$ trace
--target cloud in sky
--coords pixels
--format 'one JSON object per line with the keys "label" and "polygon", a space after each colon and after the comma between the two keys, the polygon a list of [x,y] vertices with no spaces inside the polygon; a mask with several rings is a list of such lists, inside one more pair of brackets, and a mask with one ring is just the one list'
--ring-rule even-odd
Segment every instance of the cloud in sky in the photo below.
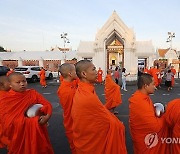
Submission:
{"label": "cloud in sky", "polygon": [[175,32],[176,36],[173,40],[173,47],[180,50],[180,19],[179,21],[180,12],[179,8],[180,4],[180,0],[167,1],[169,0],[144,0],[146,1],[138,0],[129,0],[125,1],[121,0],[93,0],[89,1],[85,0],[79,0],[75,1],[71,0],[68,1],[64,0],[22,0],[5,0],[0,2],[0,8],[1,12],[0,17],[0,46],[16,51],[28,50],[37,51],[48,50],[54,45],[63,46],[63,41],[60,37],[60,33],[67,32],[71,43],[66,46],[71,46],[74,50],[78,47],[80,40],[89,41],[94,41],[97,30],[101,28],[115,10],[119,16],[129,28],[133,28],[136,35],[136,40],[152,40],[155,47],[165,48],[170,46],[166,41],[168,36],[166,32],[170,31]]}

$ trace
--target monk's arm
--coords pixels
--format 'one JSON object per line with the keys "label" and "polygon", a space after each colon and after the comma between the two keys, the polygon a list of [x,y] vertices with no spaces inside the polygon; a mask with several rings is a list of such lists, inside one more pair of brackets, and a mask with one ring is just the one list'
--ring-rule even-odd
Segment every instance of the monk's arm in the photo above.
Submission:
{"label": "monk's arm", "polygon": [[155,116],[154,108],[152,108],[149,104],[149,107],[146,103],[140,102],[139,105],[134,106],[134,112],[131,114],[134,114],[136,118],[136,123],[142,126],[143,125],[150,131],[155,132],[159,132],[163,126],[164,117],[163,119],[163,117],[159,118]]}
{"label": "monk's arm", "polygon": [[42,111],[46,114],[47,114],[51,115],[52,113],[52,106],[49,101],[45,99],[42,95],[35,91],[35,92],[37,103],[41,104],[44,106],[41,108],[41,112]]}

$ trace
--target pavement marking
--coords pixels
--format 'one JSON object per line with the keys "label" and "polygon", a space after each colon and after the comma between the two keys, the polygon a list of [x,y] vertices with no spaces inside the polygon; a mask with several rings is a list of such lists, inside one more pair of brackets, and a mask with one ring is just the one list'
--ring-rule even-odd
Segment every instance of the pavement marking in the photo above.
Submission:
{"label": "pavement marking", "polygon": [[171,95],[169,94],[161,94],[165,96],[166,95]]}
{"label": "pavement marking", "polygon": [[54,108],[57,108],[59,106],[59,102],[58,104],[57,102]]}
{"label": "pavement marking", "polygon": [[43,93],[44,95],[48,95],[52,93]]}
{"label": "pavement marking", "polygon": [[[101,94],[104,95],[106,94]],[[123,95],[125,94],[120,94]]]}
{"label": "pavement marking", "polygon": [[179,93],[178,95],[180,95]]}

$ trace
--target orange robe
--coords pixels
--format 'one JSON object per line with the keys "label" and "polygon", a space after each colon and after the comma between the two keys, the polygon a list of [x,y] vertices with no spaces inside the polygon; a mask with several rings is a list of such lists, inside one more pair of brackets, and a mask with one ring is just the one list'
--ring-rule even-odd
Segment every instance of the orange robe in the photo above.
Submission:
{"label": "orange robe", "polygon": [[79,84],[80,80],[79,78],[75,78],[77,79],[73,80],[73,86],[77,88],[78,86],[78,82]]}
{"label": "orange robe", "polygon": [[6,75],[7,76],[9,76],[12,72],[13,74],[14,70],[11,70],[7,72]]}
{"label": "orange robe", "polygon": [[171,101],[170,101],[167,106],[165,115],[166,121],[172,132],[171,134],[172,134],[171,138],[177,139],[178,137],[178,143],[172,143],[171,146],[172,146],[171,149],[172,150],[171,153],[174,154],[179,154],[180,152],[180,99],[175,99]]}
{"label": "orange robe", "polygon": [[63,76],[61,75],[60,75],[60,82],[61,84],[63,80]]}
{"label": "orange robe", "polygon": [[112,76],[108,74],[106,77],[105,82],[105,101],[106,99],[105,107],[110,110],[111,109],[116,107],[122,103],[121,94],[119,85],[118,85],[113,81]]}
{"label": "orange robe", "polygon": [[10,141],[8,145],[8,154],[53,154],[53,150],[49,140],[48,134],[47,130],[46,125],[41,125],[38,123],[39,117],[40,116],[38,116],[31,118],[26,117],[25,114],[26,110],[32,105],[38,103],[44,104],[41,110],[45,114],[52,114],[52,108],[51,104],[38,93],[34,90],[26,90],[25,92],[21,93],[10,90],[6,96],[1,99],[0,100],[0,110],[3,129],[3,133],[9,140]]}
{"label": "orange robe", "polygon": [[99,99],[95,92],[94,86],[90,84],[82,82],[80,82],[77,89],[74,97],[72,109],[73,127],[74,144],[76,149],[77,154],[126,154],[127,152],[125,142],[125,128],[123,124],[118,120],[116,116],[109,112],[103,105]]}
{"label": "orange robe", "polygon": [[153,76],[155,85],[157,87],[159,85],[158,76],[158,72],[159,74],[158,69],[154,68],[152,69],[151,70],[151,75]]}
{"label": "orange robe", "polygon": [[46,73],[44,69],[43,69],[39,72],[40,78],[40,83],[42,86],[46,86],[46,79],[45,75]]}
{"label": "orange robe", "polygon": [[150,74],[148,69],[146,67],[144,70],[144,73]]}
{"label": "orange robe", "polygon": [[174,77],[176,73],[176,70],[175,69],[171,69],[171,71],[173,74],[171,84],[172,88],[175,84],[175,78]]}
{"label": "orange robe", "polygon": [[[0,148],[6,148],[6,146],[7,146],[9,142],[7,137],[3,135],[3,131],[1,119],[1,114],[0,117]],[[6,91],[0,91],[0,100],[4,97],[5,97],[8,92]]]}
{"label": "orange robe", "polygon": [[63,115],[64,121],[63,121],[65,129],[65,132],[69,142],[71,150],[73,154],[76,153],[75,150],[75,148],[73,142],[73,135],[72,128],[73,120],[72,122],[71,112],[73,100],[74,95],[77,87],[74,83],[75,82],[68,82],[64,80],[63,80],[60,86],[57,91],[59,99],[60,99],[60,103],[64,112],[63,111]]}
{"label": "orange robe", "polygon": [[[161,139],[161,137],[168,137],[168,128],[166,125],[165,121],[164,116],[163,116],[159,118],[155,116],[155,113],[153,104],[149,96],[142,93],[138,90],[134,93],[134,94],[129,100],[130,104],[129,105],[130,114],[129,121],[130,127],[130,131],[133,143],[134,151],[135,154],[165,154],[169,152],[169,145],[165,144],[162,144]],[[154,138],[149,138],[150,136],[152,137],[153,136]],[[155,137],[158,137],[158,139],[156,138]],[[150,140],[153,139],[155,140]],[[155,142],[150,142],[153,141]]]}
{"label": "orange robe", "polygon": [[103,72],[102,70],[98,70],[98,75],[97,82],[101,83],[102,82],[102,78]]}

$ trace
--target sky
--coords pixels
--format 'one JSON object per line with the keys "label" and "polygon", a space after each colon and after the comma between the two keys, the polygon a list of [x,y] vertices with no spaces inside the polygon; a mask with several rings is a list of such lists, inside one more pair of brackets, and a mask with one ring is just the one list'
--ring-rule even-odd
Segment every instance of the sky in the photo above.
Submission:
{"label": "sky", "polygon": [[56,46],[63,47],[64,43],[60,36],[63,32],[68,33],[67,37],[71,42],[65,46],[70,47],[74,50],[77,50],[80,41],[94,41],[97,32],[106,22],[115,10],[121,19],[129,28],[133,28],[136,35],[136,40],[141,41],[152,40],[155,49],[160,48],[169,48],[171,44],[166,42],[168,36],[168,32],[175,32],[175,38],[172,39],[172,48],[180,51],[180,1],[178,0],[106,0],[0,0],[0,45],[6,49],[14,51],[41,51],[50,50],[51,48]]}

